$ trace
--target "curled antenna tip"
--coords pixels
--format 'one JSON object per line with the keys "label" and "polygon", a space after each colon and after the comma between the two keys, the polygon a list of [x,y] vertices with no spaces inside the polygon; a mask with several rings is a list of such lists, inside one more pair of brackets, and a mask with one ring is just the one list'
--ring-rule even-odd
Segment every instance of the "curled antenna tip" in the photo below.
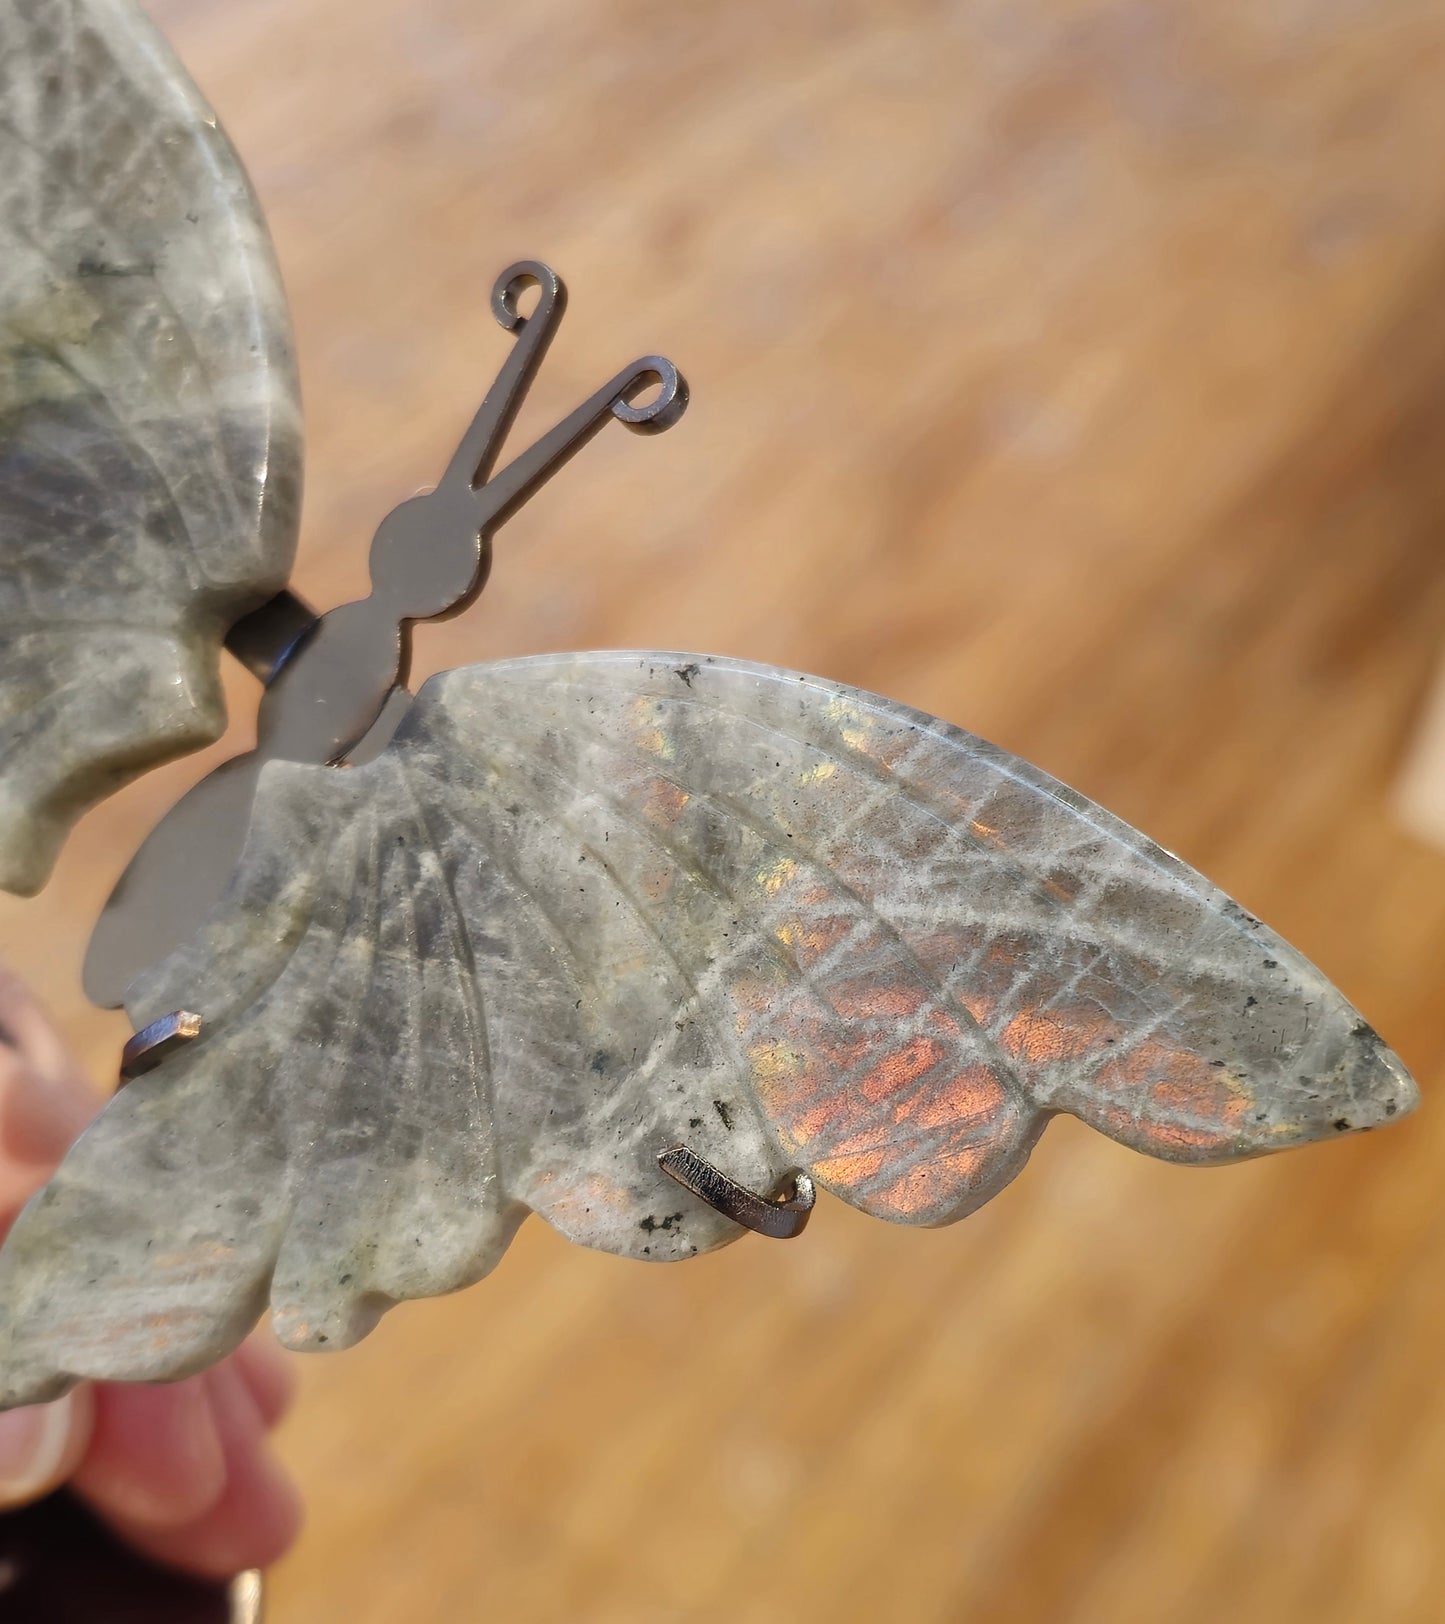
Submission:
{"label": "curled antenna tip", "polygon": [[[686,379],[671,361],[662,356],[647,356],[635,362],[611,409],[614,417],[634,432],[649,435],[663,432],[677,422],[687,409],[690,397]],[[654,384],[661,385],[655,398],[643,405],[634,405],[632,398]]]}
{"label": "curled antenna tip", "polygon": [[507,331],[518,331],[533,318],[522,315],[517,307],[517,300],[523,292],[532,287],[540,288],[539,301],[532,316],[560,314],[566,300],[565,286],[553,268],[540,261],[531,260],[517,262],[503,271],[495,281],[491,296],[491,308],[496,321]]}

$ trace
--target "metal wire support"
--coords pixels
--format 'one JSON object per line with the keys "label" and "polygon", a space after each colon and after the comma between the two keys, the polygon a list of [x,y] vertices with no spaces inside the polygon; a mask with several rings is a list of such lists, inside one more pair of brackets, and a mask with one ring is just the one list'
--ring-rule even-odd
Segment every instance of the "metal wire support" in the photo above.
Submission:
{"label": "metal wire support", "polygon": [[181,1010],[168,1013],[136,1032],[123,1048],[119,1071],[118,1086],[122,1086],[155,1068],[171,1053],[199,1036],[203,1026],[203,1017],[193,1012]]}
{"label": "metal wire support", "polygon": [[809,1174],[798,1169],[787,1176],[785,1189],[763,1197],[739,1183],[685,1146],[677,1145],[658,1154],[658,1163],[664,1173],[709,1205],[743,1227],[770,1238],[789,1239],[803,1233],[815,1203],[815,1185]]}

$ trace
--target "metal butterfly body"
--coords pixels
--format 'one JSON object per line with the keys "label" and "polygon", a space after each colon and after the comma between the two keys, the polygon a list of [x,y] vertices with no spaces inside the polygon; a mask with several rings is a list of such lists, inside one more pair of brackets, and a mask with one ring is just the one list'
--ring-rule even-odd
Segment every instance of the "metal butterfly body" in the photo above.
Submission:
{"label": "metal butterfly body", "polygon": [[[233,1347],[268,1304],[288,1346],[332,1349],[355,1341],[395,1301],[459,1288],[488,1273],[529,1211],[580,1243],[644,1260],[686,1259],[746,1232],[796,1233],[816,1184],[866,1212],[904,1224],[945,1225],[978,1208],[1017,1174],[1050,1115],[1067,1111],[1123,1144],[1177,1162],[1216,1163],[1381,1124],[1415,1104],[1415,1087],[1395,1057],[1315,967],[1192,870],[1049,775],[930,716],[814,677],[704,655],[612,652],[547,656],[451,671],[404,697],[405,624],[468,602],[481,585],[488,532],[609,416],[654,431],[679,416],[687,393],[669,363],[645,357],[493,479],[496,452],[561,306],[560,283],[530,263],[499,278],[493,306],[519,343],[437,491],[381,528],[370,600],[316,620],[287,596],[231,636],[272,684],[263,703],[261,759],[220,770],[162,825],[118,898],[127,918],[160,920],[127,993],[134,1074],[20,1218],[0,1255],[0,1405],[39,1401],[83,1377],[154,1381],[200,1369]],[[542,303],[524,322],[515,301],[523,281],[539,283]],[[661,386],[650,406],[632,399],[648,378]],[[406,566],[436,558],[435,582]]]}

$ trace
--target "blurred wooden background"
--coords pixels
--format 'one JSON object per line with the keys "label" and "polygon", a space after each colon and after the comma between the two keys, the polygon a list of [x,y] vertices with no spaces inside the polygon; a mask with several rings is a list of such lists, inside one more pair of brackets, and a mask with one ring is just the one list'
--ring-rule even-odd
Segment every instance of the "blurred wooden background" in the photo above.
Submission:
{"label": "blurred wooden background", "polygon": [[[725,651],[826,673],[937,712],[1040,762],[1193,860],[1320,962],[1433,1089],[1445,1058],[1445,860],[1396,826],[1389,791],[1445,632],[1445,13],[1436,0],[671,0],[156,0],[153,9],[228,124],[269,211],[294,305],[311,447],[298,589],[324,607],[362,591],[369,532],[387,507],[437,474],[507,347],[486,309],[490,278],[513,257],[545,256],[569,279],[573,305],[518,432],[542,428],[633,354],[662,349],[689,373],[695,405],[682,427],[654,443],[607,432],[500,537],[491,587],[469,615],[420,639],[423,670],[528,650],[614,645]],[[738,1624],[790,1616],[876,1621],[1435,1620],[1445,1615],[1445,1110],[1427,1109],[1390,1133],[1227,1171],[1187,1172],[1140,1159],[1069,1122],[1055,1123],[1020,1181],[975,1219],[939,1234],[893,1231],[826,1201],[797,1247],[752,1240],[689,1266],[657,1271],[578,1251],[532,1224],[491,1280],[459,1298],[401,1309],[358,1351],[306,1363],[304,1400],[283,1441],[311,1503],[304,1542],[275,1576],[274,1624],[395,1624],[402,1619]],[[112,1068],[122,1026],[84,1005],[77,970],[87,926],[130,848],[216,751],[156,774],[86,820],[44,896],[0,908],[0,951],[35,981],[101,1075]]]}

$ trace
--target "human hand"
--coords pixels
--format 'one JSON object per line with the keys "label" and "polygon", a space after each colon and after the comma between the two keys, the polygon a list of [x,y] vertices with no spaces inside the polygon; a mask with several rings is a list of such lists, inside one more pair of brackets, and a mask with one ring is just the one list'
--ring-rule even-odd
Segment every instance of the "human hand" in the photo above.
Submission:
{"label": "human hand", "polygon": [[[55,1403],[0,1414],[0,1509],[17,1507],[65,1484],[137,1550],[160,1562],[210,1577],[224,1577],[275,1561],[293,1541],[301,1518],[296,1492],[270,1451],[266,1435],[287,1409],[292,1389],[291,1370],[276,1345],[257,1336],[222,1363],[197,1376],[167,1385],[84,1383]],[[6,1232],[26,1200],[41,1186],[100,1103],[60,1039],[19,980],[0,968],[0,1236]]]}

